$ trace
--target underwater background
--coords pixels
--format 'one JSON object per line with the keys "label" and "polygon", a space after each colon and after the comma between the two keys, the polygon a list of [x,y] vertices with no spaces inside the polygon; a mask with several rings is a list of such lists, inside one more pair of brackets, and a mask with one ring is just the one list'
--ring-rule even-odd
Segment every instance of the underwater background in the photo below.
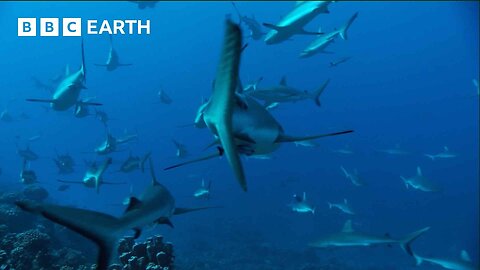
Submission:
{"label": "underwater background", "polygon": [[[30,163],[38,178],[38,185],[48,191],[48,202],[121,215],[124,209],[122,202],[128,196],[141,193],[149,184],[150,174],[137,171],[127,174],[114,172],[130,153],[141,155],[151,151],[159,181],[172,192],[179,207],[222,206],[214,209],[172,218],[174,228],[159,226],[145,229],[140,239],[160,234],[174,245],[177,269],[440,269],[430,264],[415,265],[415,261],[397,246],[355,247],[319,249],[308,247],[308,243],[323,236],[340,231],[346,220],[351,219],[356,230],[381,235],[388,234],[398,237],[430,225],[430,231],[415,241],[414,248],[423,254],[455,259],[465,249],[475,263],[479,261],[479,98],[472,80],[479,78],[479,2],[334,2],[329,7],[330,13],[317,16],[306,28],[314,32],[319,26],[327,31],[344,24],[355,11],[360,13],[348,32],[348,40],[338,40],[327,49],[335,54],[318,54],[304,60],[297,56],[314,38],[308,35],[295,35],[292,40],[273,45],[245,38],[248,45],[241,58],[240,77],[245,84],[263,76],[260,86],[277,85],[284,75],[290,85],[313,92],[328,78],[330,83],[321,97],[321,108],[310,100],[282,104],[271,112],[288,134],[306,135],[352,129],[355,133],[317,140],[318,147],[304,147],[285,143],[266,160],[243,158],[249,189],[244,193],[236,182],[225,157],[168,171],[161,169],[178,162],[172,138],[186,145],[190,158],[209,153],[204,149],[213,139],[210,132],[182,125],[192,124],[203,99],[209,97],[219,58],[226,14],[237,22],[238,17],[230,2],[159,2],[152,8],[139,9],[133,2],[0,2],[0,57],[1,61],[0,110],[11,114],[13,121],[0,121],[0,194],[21,193],[25,186],[18,181],[23,159],[16,152],[28,145],[40,158]],[[84,19],[150,19],[151,35],[113,35],[113,43],[122,61],[133,65],[109,72],[92,64],[105,62],[109,48],[108,35],[83,35],[87,76],[81,97],[93,97],[109,115],[108,130],[115,135],[138,133],[138,139],[111,156],[114,162],[103,178],[126,185],[103,186],[99,194],[81,185],[72,185],[68,190],[59,191],[58,179],[81,180],[86,169],[84,160],[101,162],[105,158],[92,152],[105,138],[106,128],[95,116],[74,118],[73,109],[63,112],[45,110],[42,104],[28,103],[25,98],[48,98],[51,94],[34,86],[32,77],[46,82],[62,72],[67,64],[75,71],[81,64],[80,37],[16,37],[18,17],[80,17]],[[18,211],[9,199],[2,199],[0,222],[9,225],[1,237],[51,223]],[[275,23],[294,6],[294,2],[236,2],[243,15],[254,15],[259,22]],[[85,259],[70,268],[95,263],[96,247],[91,242],[65,231],[69,241],[59,245],[59,237],[52,238],[57,249],[66,247],[81,251]],[[407,188],[399,176],[414,176],[419,165],[425,175],[440,187],[442,191],[429,193]],[[288,207],[293,195],[305,192],[316,213],[295,213]],[[75,171],[68,175],[59,175],[54,161],[57,152],[70,154],[75,160]],[[350,170],[356,169],[368,185],[357,188],[342,174],[341,165]],[[212,182],[210,200],[198,200],[192,195],[203,179]],[[357,213],[350,215],[329,208],[327,202],[340,202],[346,197]],[[423,154],[440,153],[445,146],[459,155],[455,158],[433,161]],[[410,154],[393,156],[377,152],[397,145]],[[11,224],[9,210],[27,216],[21,224]],[[174,101],[170,104],[160,104],[157,93],[162,88]],[[331,69],[329,62],[349,55],[352,59]],[[334,151],[346,146],[354,153],[346,155]]]}

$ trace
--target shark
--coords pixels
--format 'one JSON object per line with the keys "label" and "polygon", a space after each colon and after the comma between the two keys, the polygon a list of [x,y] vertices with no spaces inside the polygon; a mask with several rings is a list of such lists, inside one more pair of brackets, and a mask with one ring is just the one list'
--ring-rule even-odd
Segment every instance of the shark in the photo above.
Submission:
{"label": "shark", "polygon": [[390,245],[395,244],[399,244],[402,249],[408,254],[411,254],[411,243],[424,233],[430,229],[430,227],[426,227],[411,233],[399,239],[393,238],[387,234],[383,235],[372,235],[360,232],[354,231],[351,220],[347,220],[340,232],[329,235],[317,240],[310,242],[309,246],[318,248],[339,247],[369,246],[383,244]]}
{"label": "shark", "polygon": [[309,140],[305,141],[294,142],[295,146],[312,147],[317,147],[319,146],[318,143],[317,143],[313,141],[307,141]]}
{"label": "shark", "polygon": [[333,150],[332,151],[332,152],[345,155],[351,155],[355,153],[351,150],[351,149],[349,145],[345,145],[344,148]]}
{"label": "shark", "polygon": [[[307,48],[311,47],[314,48],[316,43],[317,44],[322,44],[329,40],[331,40],[335,39],[339,37],[344,40],[348,40],[348,32],[347,32],[352,24],[358,16],[358,12],[355,12],[343,26],[338,29],[335,29],[332,31],[323,35],[317,37]],[[320,31],[322,31],[321,28]]]}
{"label": "shark", "polygon": [[24,159],[22,169],[20,175],[20,182],[26,185],[28,185],[38,183],[37,177],[35,171],[31,170],[30,168],[30,164],[29,164],[27,159]]}
{"label": "shark", "polygon": [[148,0],[150,1],[128,1],[137,4],[137,7],[142,10],[146,8],[154,8],[157,3],[161,1],[152,1]]}
{"label": "shark", "polygon": [[108,122],[110,119],[108,115],[105,111],[95,109],[95,117],[101,121],[106,128],[108,124]]}
{"label": "shark", "polygon": [[399,177],[403,180],[403,181],[407,189],[411,187],[418,190],[426,192],[439,192],[441,189],[436,185],[430,182],[430,180],[423,176],[423,174],[421,169],[418,165],[417,170],[417,174],[414,176],[410,178],[406,178],[402,176]]}
{"label": "shark", "polygon": [[75,104],[74,115],[77,118],[83,118],[91,115],[89,107],[90,106],[85,104],[95,99],[92,97],[87,97],[89,98],[84,98],[80,100],[83,102],[76,105]]}
{"label": "shark", "polygon": [[355,213],[352,209],[347,200],[348,199],[344,199],[343,202],[338,203],[334,203],[328,202],[327,203],[329,207],[329,209],[336,208],[347,214],[354,215]]}
{"label": "shark", "polygon": [[301,58],[307,58],[320,53],[327,54],[333,54],[333,52],[324,50],[333,43],[335,42],[335,41],[334,37],[330,39],[318,39],[313,42],[299,54],[300,59]]}
{"label": "shark", "polygon": [[231,2],[241,22],[242,22],[246,25],[249,30],[250,34],[249,32],[248,38],[250,38],[254,40],[260,40],[266,33],[263,31],[262,26],[256,19],[254,15],[251,17],[246,16],[242,16],[237,7],[234,1]]}
{"label": "shark", "polygon": [[56,152],[56,158],[53,158],[53,160],[58,169],[59,174],[69,174],[74,172],[74,169],[75,163],[73,159],[68,153],[64,154],[58,154],[58,152]]}
{"label": "shark", "polygon": [[196,198],[204,198],[209,199],[210,197],[210,195],[211,181],[209,181],[208,185],[206,185],[204,179],[202,179],[201,186],[196,190],[194,192],[193,196]]}
{"label": "shark", "polygon": [[298,196],[296,193],[293,197],[294,199],[292,203],[288,205],[290,209],[294,212],[301,213],[310,213],[315,214],[315,209],[317,208],[308,203],[306,195],[306,192],[303,192],[303,196]]}
{"label": "shark", "polygon": [[317,106],[321,106],[320,97],[323,92],[328,85],[330,81],[329,79],[324,82],[318,89],[312,92],[305,91],[297,89],[288,85],[285,75],[280,81],[279,85],[268,88],[244,91],[245,94],[265,102],[265,106],[268,106],[274,103],[291,102],[295,102],[303,100],[310,99],[314,101]]}
{"label": "shark", "polygon": [[14,121],[14,117],[11,115],[7,109],[3,110],[0,114],[0,120],[7,123],[10,123]]}
{"label": "shark", "polygon": [[169,105],[170,104],[173,102],[172,98],[162,89],[160,89],[157,95],[158,95],[158,97],[161,103]]}
{"label": "shark", "polygon": [[381,149],[376,151],[379,152],[384,153],[390,155],[406,155],[410,154],[410,153],[402,149],[401,148],[399,144],[396,144],[395,147],[386,149]]}
{"label": "shark", "polygon": [[80,93],[82,89],[86,89],[85,85],[86,79],[86,72],[83,39],[81,45],[82,64],[79,70],[62,79],[55,90],[51,99],[25,99],[31,102],[36,102],[49,103],[51,108],[56,111],[65,111],[76,105],[85,105],[98,106],[102,105],[101,103],[91,102],[86,102],[79,99]]}
{"label": "shark", "polygon": [[94,64],[95,66],[104,67],[105,67],[107,71],[113,71],[120,67],[126,66],[130,66],[133,64],[126,64],[120,63],[119,57],[117,52],[116,51],[113,47],[112,35],[109,35],[110,44],[110,48],[107,60],[105,64]]}
{"label": "shark", "polygon": [[118,151],[117,147],[120,145],[127,143],[136,139],[137,139],[138,135],[135,134],[126,136],[127,137],[119,138],[119,139],[114,137],[113,135],[108,132],[107,131],[107,136],[105,141],[93,151],[99,155],[105,155]]}
{"label": "shark", "polygon": [[118,240],[123,237],[124,233],[130,230],[134,230],[134,237],[137,238],[142,234],[142,227],[153,224],[165,224],[173,227],[171,220],[173,216],[211,208],[213,207],[185,208],[177,207],[175,199],[167,188],[159,183],[155,175],[152,162],[150,157],[150,170],[152,177],[151,183],[139,197],[130,197],[128,205],[123,215],[119,217],[114,216],[100,212],[84,209],[53,204],[42,203],[26,200],[21,200],[14,202],[19,208],[30,213],[42,216],[56,223],[64,226],[92,241],[97,245],[99,250],[97,258],[97,270],[107,270],[118,245]]}
{"label": "shark", "polygon": [[172,141],[176,149],[176,157],[181,158],[185,158],[188,154],[188,152],[185,145],[181,143],[180,143],[174,139],[172,139]]}
{"label": "shark", "polygon": [[19,156],[28,161],[34,161],[38,159],[39,159],[39,157],[36,153],[32,151],[29,145],[24,149],[20,149],[17,144],[17,152]]}
{"label": "shark", "polygon": [[335,67],[350,60],[352,58],[350,57],[343,57],[337,60],[333,61],[332,60],[329,64],[329,67]]}
{"label": "shark", "polygon": [[310,32],[305,30],[304,27],[316,17],[320,14],[324,14],[329,13],[328,6],[332,1],[297,1],[293,9],[282,18],[277,24],[263,23],[264,26],[271,29],[265,36],[264,40],[267,45],[277,44],[290,39],[292,36],[301,34],[304,35],[316,35],[323,34],[320,32]]}
{"label": "shark", "polygon": [[366,184],[360,177],[357,170],[355,168],[352,174],[349,172],[342,166],[340,167],[346,178],[351,181],[353,185],[358,186],[366,186]]}
{"label": "shark", "polygon": [[457,157],[457,154],[450,151],[448,147],[446,146],[444,146],[444,151],[437,154],[425,154],[425,156],[429,158],[433,161],[437,159],[448,159]]}
{"label": "shark", "polygon": [[474,265],[467,251],[462,250],[460,254],[460,259],[449,259],[429,257],[421,256],[413,252],[413,256],[416,262],[417,266],[425,262],[442,267],[443,268],[453,270],[478,270],[479,268],[478,266]]}
{"label": "shark", "polygon": [[269,154],[275,151],[284,143],[309,140],[350,133],[354,131],[350,130],[332,133],[300,137],[287,135],[282,127],[272,115],[261,105],[251,97],[237,91],[239,85],[238,76],[242,43],[242,37],[240,27],[227,19],[223,47],[213,87],[212,95],[208,101],[200,106],[195,121],[195,128],[208,128],[214,136],[215,140],[210,146],[218,145],[217,152],[210,155],[164,168],[167,170],[221,156],[225,156],[234,173],[236,179],[243,190],[247,192],[247,182],[240,155],[252,156]]}
{"label": "shark", "polygon": [[151,156],[151,152],[147,153],[143,157],[133,156],[131,152],[130,153],[127,159],[122,163],[120,167],[119,172],[128,173],[132,172],[132,171],[140,169],[142,173],[145,169],[145,163],[149,158]]}
{"label": "shark", "polygon": [[95,188],[97,195],[100,191],[100,186],[106,184],[112,185],[117,184],[123,184],[125,183],[120,183],[108,182],[103,180],[103,176],[108,167],[112,164],[112,158],[107,158],[99,167],[96,162],[91,163],[84,176],[82,181],[57,180],[59,182],[69,184],[82,184],[88,188]]}

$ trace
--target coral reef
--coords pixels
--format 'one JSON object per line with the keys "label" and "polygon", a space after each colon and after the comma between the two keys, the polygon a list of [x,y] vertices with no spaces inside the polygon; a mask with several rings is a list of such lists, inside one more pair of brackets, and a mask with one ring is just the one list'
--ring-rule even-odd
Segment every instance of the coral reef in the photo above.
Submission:
{"label": "coral reef", "polygon": [[147,238],[145,242],[140,243],[136,243],[133,237],[127,237],[122,239],[119,243],[118,252],[120,264],[111,265],[109,270],[174,270],[174,262],[173,245],[169,242],[164,242],[163,237],[158,235],[153,237]]}

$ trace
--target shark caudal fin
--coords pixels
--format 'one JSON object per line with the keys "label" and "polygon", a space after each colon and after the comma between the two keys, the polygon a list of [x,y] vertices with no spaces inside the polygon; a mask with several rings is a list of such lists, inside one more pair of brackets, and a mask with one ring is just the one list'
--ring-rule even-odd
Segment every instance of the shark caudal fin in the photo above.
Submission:
{"label": "shark caudal fin", "polygon": [[346,178],[349,178],[350,176],[350,175],[346,169],[342,166],[340,167]]}
{"label": "shark caudal fin", "polygon": [[340,36],[343,40],[347,40],[348,39],[347,32],[349,28],[353,22],[357,17],[358,16],[358,12],[356,12],[340,30],[339,34]]}
{"label": "shark caudal fin", "polygon": [[321,105],[320,99],[320,95],[321,95],[329,83],[330,81],[330,79],[327,79],[317,90],[312,93],[312,98],[315,102],[316,105],[320,107]]}
{"label": "shark caudal fin", "polygon": [[50,220],[58,224],[62,225],[91,240],[96,243],[99,248],[99,252],[97,260],[97,270],[107,270],[111,259],[117,244],[117,239],[125,229],[120,226],[120,220],[112,216],[98,212],[76,208],[46,204],[41,204],[31,201],[18,201],[14,203],[23,210],[37,215],[41,215]]}
{"label": "shark caudal fin", "polygon": [[218,135],[221,145],[225,151],[225,155],[242,189],[247,190],[246,178],[238,151],[233,132],[233,111],[236,91],[238,83],[238,78],[242,41],[242,35],[240,27],[227,19],[223,47],[220,60],[215,78],[213,93],[207,106],[204,113],[204,120],[212,131]]}
{"label": "shark caudal fin", "polygon": [[278,143],[295,142],[306,141],[320,138],[339,135],[350,133],[354,132],[352,131],[354,130],[347,130],[339,132],[331,133],[317,135],[309,136],[298,137],[285,135],[281,135],[277,138],[275,142]]}
{"label": "shark caudal fin", "polygon": [[422,235],[424,233],[430,229],[430,227],[425,227],[425,228],[418,230],[408,235],[399,241],[399,243],[402,249],[409,255],[415,257],[415,256],[411,247],[412,242]]}
{"label": "shark caudal fin", "polygon": [[420,256],[412,252],[413,256],[414,257],[416,266],[418,266],[423,262],[423,258]]}

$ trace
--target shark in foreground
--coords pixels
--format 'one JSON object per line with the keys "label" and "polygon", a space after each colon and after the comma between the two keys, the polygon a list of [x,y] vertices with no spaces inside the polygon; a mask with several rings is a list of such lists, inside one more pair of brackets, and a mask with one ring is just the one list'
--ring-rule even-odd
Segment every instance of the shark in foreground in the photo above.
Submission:
{"label": "shark in foreground", "polygon": [[303,196],[298,196],[296,193],[293,197],[294,199],[292,203],[288,205],[291,209],[293,212],[302,213],[310,213],[315,214],[315,209],[317,208],[308,203],[306,196],[306,192],[303,192]]}
{"label": "shark in foreground", "polygon": [[290,39],[292,36],[301,34],[306,35],[318,35],[323,33],[317,32],[308,32],[303,28],[318,15],[324,13],[329,13],[328,6],[332,1],[297,1],[293,9],[288,13],[276,24],[263,23],[264,26],[271,29],[266,35],[264,40],[267,45],[276,44]]}
{"label": "shark in foreground", "polygon": [[428,192],[438,192],[441,190],[437,185],[433,184],[430,180],[423,176],[423,174],[420,167],[418,165],[417,170],[417,174],[414,176],[410,178],[406,178],[402,176],[401,177],[407,189],[410,187],[414,188],[412,189],[417,189],[421,191]]}
{"label": "shark in foreground", "polygon": [[95,211],[52,204],[46,204],[25,200],[14,202],[18,207],[33,214],[40,215],[56,223],[64,226],[72,230],[96,243],[99,249],[97,261],[97,270],[107,270],[111,260],[116,251],[118,239],[123,236],[126,231],[131,230],[135,231],[135,238],[138,238],[141,234],[142,227],[152,224],[164,224],[173,226],[170,220],[172,216],[209,208],[210,207],[194,208],[180,208],[176,207],[175,200],[169,191],[162,185],[157,180],[154,173],[151,158],[150,161],[150,169],[152,177],[151,185],[137,198],[132,196],[129,200],[129,204],[124,213],[121,217],[117,217],[107,214]]}
{"label": "shark in foreground", "polygon": [[320,97],[323,92],[328,85],[330,80],[326,80],[319,88],[314,91],[310,92],[302,90],[297,89],[291,86],[287,85],[287,81],[285,75],[280,81],[279,85],[267,88],[258,88],[258,87],[254,90],[252,89],[244,92],[244,93],[257,99],[261,100],[265,102],[265,106],[268,106],[274,103],[293,102],[309,99],[313,100],[317,106],[321,106]]}
{"label": "shark in foreground", "polygon": [[277,150],[282,143],[304,141],[354,132],[349,130],[339,132],[317,135],[300,137],[290,136],[285,133],[282,127],[266,109],[251,97],[238,91],[239,87],[238,76],[242,43],[242,36],[239,26],[227,20],[223,47],[212,94],[208,102],[200,106],[195,121],[195,126],[199,128],[208,127],[216,139],[210,146],[218,144],[217,153],[171,166],[163,170],[168,170],[189,164],[225,155],[233,171],[238,182],[245,192],[247,188],[246,178],[241,160],[240,155],[252,156],[269,154]]}
{"label": "shark in foreground", "polygon": [[99,193],[101,185],[106,184],[114,185],[115,184],[123,184],[125,183],[120,183],[108,182],[103,180],[103,176],[108,167],[112,164],[112,158],[108,158],[99,166],[95,163],[97,162],[93,162],[87,170],[82,181],[76,181],[58,180],[59,182],[69,184],[82,184],[88,188],[95,188],[96,192]]}
{"label": "shark in foreground", "polygon": [[52,109],[58,111],[64,111],[74,106],[83,105],[91,105],[96,106],[103,105],[100,103],[82,101],[79,98],[81,90],[86,88],[84,84],[86,81],[86,72],[83,39],[81,45],[82,59],[82,64],[80,68],[77,72],[70,74],[61,80],[59,84],[53,94],[52,99],[27,99],[27,101],[49,103]]}
{"label": "shark in foreground", "polygon": [[447,146],[444,146],[444,150],[441,152],[437,154],[425,154],[425,156],[429,158],[433,161],[437,159],[446,159],[458,157],[456,156],[458,155],[454,153],[449,150]]}
{"label": "shark in foreground", "polygon": [[421,256],[413,252],[413,256],[415,259],[417,266],[425,262],[442,267],[443,268],[453,270],[477,270],[480,268],[474,265],[470,257],[466,251],[462,249],[459,259],[447,259],[441,258],[427,257]]}
{"label": "shark in foreground", "polygon": [[342,229],[341,232],[332,234],[318,240],[311,242],[309,246],[318,248],[339,247],[369,246],[383,244],[390,245],[395,244],[399,244],[402,249],[411,256],[412,252],[410,244],[421,235],[430,229],[430,227],[426,227],[398,239],[393,238],[387,234],[382,236],[368,234],[354,231],[353,229],[351,220],[347,220]]}

